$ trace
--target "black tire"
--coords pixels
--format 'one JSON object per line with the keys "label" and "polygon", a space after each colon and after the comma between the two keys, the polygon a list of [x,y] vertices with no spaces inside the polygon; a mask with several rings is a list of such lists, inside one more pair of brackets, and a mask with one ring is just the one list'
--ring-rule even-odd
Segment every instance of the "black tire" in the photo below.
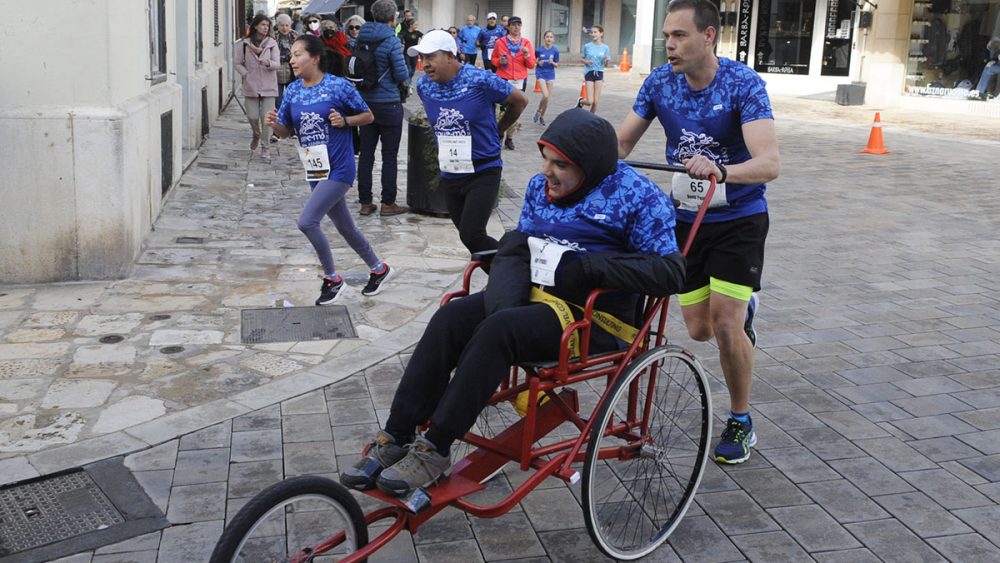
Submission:
{"label": "black tire", "polygon": [[[648,351],[635,359],[611,388],[607,399],[598,412],[588,443],[583,473],[582,500],[586,524],[592,540],[604,554],[615,559],[631,560],[646,556],[664,542],[680,522],[692,502],[707,462],[711,430],[711,395],[704,371],[693,355],[676,346],[662,346]],[[646,413],[643,405],[650,394],[649,420],[645,430],[635,427],[607,430],[626,414],[633,394],[637,400],[636,414]],[[623,449],[635,455],[599,459],[601,448]]]}
{"label": "black tire", "polygon": [[[216,544],[209,563],[227,563],[283,560],[342,531],[347,533],[345,541],[334,549],[331,554],[354,552],[368,544],[368,531],[360,506],[347,489],[334,481],[316,476],[302,476],[288,479],[272,485],[250,500],[231,521]],[[319,532],[301,539],[301,544],[292,546],[292,542],[298,542],[302,531],[315,531]],[[293,521],[301,516],[312,520],[313,530],[309,530],[309,522]],[[328,505],[326,510],[315,509],[319,501]],[[297,501],[305,503],[298,509],[290,503]],[[262,536],[254,535],[260,529]]]}

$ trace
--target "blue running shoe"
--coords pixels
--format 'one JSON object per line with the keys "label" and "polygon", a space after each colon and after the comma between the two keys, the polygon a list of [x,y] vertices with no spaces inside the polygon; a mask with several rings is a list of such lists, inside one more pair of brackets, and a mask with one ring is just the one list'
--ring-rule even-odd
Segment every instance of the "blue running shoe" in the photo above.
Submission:
{"label": "blue running shoe", "polygon": [[744,325],[744,329],[752,344],[753,348],[756,348],[757,340],[757,335],[753,326],[753,322],[756,311],[759,305],[759,296],[757,292],[753,292],[747,306],[747,312]]}
{"label": "blue running shoe", "polygon": [[720,463],[731,464],[741,464],[750,458],[750,449],[756,445],[757,439],[751,422],[744,424],[733,418],[729,418],[715,451],[715,460]]}

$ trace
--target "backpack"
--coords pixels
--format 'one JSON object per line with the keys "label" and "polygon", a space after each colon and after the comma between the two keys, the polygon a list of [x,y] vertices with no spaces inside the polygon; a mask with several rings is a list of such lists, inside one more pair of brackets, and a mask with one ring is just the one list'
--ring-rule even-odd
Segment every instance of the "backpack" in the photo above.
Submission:
{"label": "backpack", "polygon": [[358,42],[347,62],[344,77],[354,83],[358,90],[367,91],[375,89],[379,83],[388,73],[391,68],[391,64],[381,76],[377,75],[376,56],[376,50],[385,38],[375,43],[366,43]]}

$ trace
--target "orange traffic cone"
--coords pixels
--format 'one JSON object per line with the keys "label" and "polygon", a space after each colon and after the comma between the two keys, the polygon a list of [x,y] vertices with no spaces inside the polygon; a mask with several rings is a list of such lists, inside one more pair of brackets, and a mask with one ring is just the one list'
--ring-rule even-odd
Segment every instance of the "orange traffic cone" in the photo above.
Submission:
{"label": "orange traffic cone", "polygon": [[534,93],[541,93],[540,80],[536,79],[536,83],[534,89]]}
{"label": "orange traffic cone", "polygon": [[627,49],[623,49],[623,53],[619,69],[622,72],[629,72],[631,68],[628,55]]}
{"label": "orange traffic cone", "polygon": [[873,154],[887,154],[891,152],[885,147],[883,139],[882,126],[880,118],[880,113],[876,112],[874,121],[868,142],[867,147],[861,151],[862,153]]}
{"label": "orange traffic cone", "polygon": [[586,99],[587,97],[586,86],[586,82],[584,82],[581,87],[580,96],[578,97]]}
{"label": "orange traffic cone", "polygon": [[417,60],[416,67],[416,71],[422,71],[423,69],[422,61],[422,57],[418,57]]}

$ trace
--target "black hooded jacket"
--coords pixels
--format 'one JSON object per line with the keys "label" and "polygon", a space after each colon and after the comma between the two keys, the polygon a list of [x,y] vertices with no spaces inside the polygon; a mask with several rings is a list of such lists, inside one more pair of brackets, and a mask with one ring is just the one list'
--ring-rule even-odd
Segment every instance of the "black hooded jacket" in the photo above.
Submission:
{"label": "black hooded jacket", "polygon": [[[568,252],[564,253],[556,272],[556,285],[545,290],[572,303],[583,305],[589,292],[596,288],[614,290],[598,299],[598,308],[632,324],[636,323],[636,306],[639,295],[665,296],[679,292],[684,285],[685,262],[679,251],[664,256],[634,252],[623,239],[620,251]],[[539,141],[539,146],[549,148],[584,171],[584,179],[574,191],[555,201],[546,193],[547,204],[564,208],[583,205],[588,194],[598,188],[604,193],[630,188],[605,184],[615,180],[614,174],[622,167],[632,174],[637,174],[617,159],[617,138],[613,125],[583,109],[573,109],[562,113],[552,122]],[[501,238],[499,248],[491,266],[485,297],[487,313],[528,303],[531,286],[530,275],[530,255],[526,241],[533,233],[511,231]],[[665,197],[654,184],[649,183],[646,188],[657,191],[654,197]],[[539,189],[539,183],[533,179],[528,190]],[[626,223],[641,220],[637,215],[625,218]],[[631,224],[622,224],[623,231],[635,227]],[[664,208],[673,211],[668,199]]]}

